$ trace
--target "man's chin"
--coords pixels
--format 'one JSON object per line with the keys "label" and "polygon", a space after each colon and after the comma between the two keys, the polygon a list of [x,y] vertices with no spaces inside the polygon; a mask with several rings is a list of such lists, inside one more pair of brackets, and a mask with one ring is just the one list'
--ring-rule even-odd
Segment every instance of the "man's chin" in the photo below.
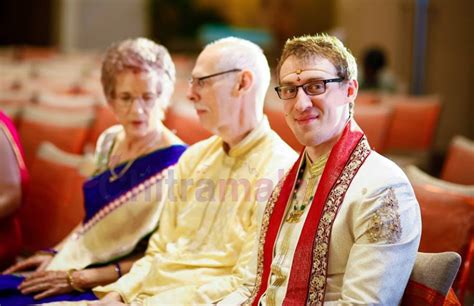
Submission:
{"label": "man's chin", "polygon": [[318,141],[318,137],[315,135],[311,134],[307,134],[305,135],[295,135],[296,138],[298,142],[302,145],[306,147],[314,147],[320,144],[320,141]]}

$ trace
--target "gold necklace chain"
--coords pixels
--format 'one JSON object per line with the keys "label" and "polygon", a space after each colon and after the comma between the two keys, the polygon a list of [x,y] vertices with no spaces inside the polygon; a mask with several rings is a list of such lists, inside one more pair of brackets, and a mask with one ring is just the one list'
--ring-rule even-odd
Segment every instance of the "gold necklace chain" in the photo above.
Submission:
{"label": "gold necklace chain", "polygon": [[[114,167],[111,167],[108,163],[108,168],[110,171],[111,175],[109,179],[109,182],[113,182],[117,180],[123,176],[130,168],[137,159],[137,158],[141,156],[143,154],[136,154],[136,157],[135,157],[128,161],[124,168],[118,173],[115,172]],[[158,138],[148,144],[143,151],[145,152],[151,147],[155,145],[161,138],[161,133],[160,133]],[[115,146],[116,142],[114,141],[112,145],[111,152],[113,151],[113,147]]]}
{"label": "gold necklace chain", "polygon": [[123,169],[117,174],[113,168],[109,166],[109,169],[111,173],[111,175],[109,179],[109,182],[113,182],[117,180],[123,176],[129,169],[137,158],[134,158],[127,162],[127,163]]}

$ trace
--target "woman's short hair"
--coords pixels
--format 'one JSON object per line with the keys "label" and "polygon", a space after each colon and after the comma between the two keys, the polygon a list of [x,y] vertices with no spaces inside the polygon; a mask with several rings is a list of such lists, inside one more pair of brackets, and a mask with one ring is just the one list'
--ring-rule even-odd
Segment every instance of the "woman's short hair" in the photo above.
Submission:
{"label": "woman's short hair", "polygon": [[161,96],[160,98],[162,107],[166,109],[174,89],[174,85],[176,78],[176,72],[174,64],[168,51],[165,47],[145,38],[134,38],[125,40],[112,44],[107,50],[103,60],[101,74],[101,81],[106,99],[109,101],[113,99],[115,94],[116,76],[127,69],[134,70],[154,72],[160,74],[164,83],[160,85]]}

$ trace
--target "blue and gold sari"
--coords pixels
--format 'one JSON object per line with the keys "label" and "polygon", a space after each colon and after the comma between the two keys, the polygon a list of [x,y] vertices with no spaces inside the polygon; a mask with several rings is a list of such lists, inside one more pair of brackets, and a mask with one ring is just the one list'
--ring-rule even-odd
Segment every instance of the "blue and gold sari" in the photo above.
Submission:
{"label": "blue and gold sari", "polygon": [[[181,155],[187,147],[179,144],[156,150],[131,162],[125,162],[112,169],[102,167],[102,171],[93,176],[83,184],[85,212],[85,217],[81,225],[66,240],[47,268],[47,270],[59,270],[82,269],[92,266],[105,264],[115,261],[132,253],[156,229],[162,209],[163,203],[168,193],[168,187],[165,179],[172,170]],[[42,299],[37,301],[33,299],[32,295],[23,295],[16,289],[24,278],[12,275],[0,275],[0,305],[27,305],[57,301],[91,300],[96,299],[91,291],[83,293],[75,292]],[[100,165],[105,163],[101,159],[109,160],[110,155],[111,141],[115,140],[116,133],[109,133],[98,143],[97,166],[101,169]]]}

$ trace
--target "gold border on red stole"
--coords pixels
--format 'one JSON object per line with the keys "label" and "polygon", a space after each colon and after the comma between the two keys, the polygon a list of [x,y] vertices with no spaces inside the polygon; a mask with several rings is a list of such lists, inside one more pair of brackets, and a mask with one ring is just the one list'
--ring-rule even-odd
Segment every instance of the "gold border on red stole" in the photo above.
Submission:
{"label": "gold border on red stole", "polygon": [[363,137],[352,154],[348,162],[333,188],[328,196],[321,219],[319,223],[316,237],[313,248],[313,260],[307,304],[314,305],[323,305],[325,293],[326,285],[330,239],[332,226],[337,215],[338,210],[344,199],[346,193],[353,179],[361,166],[371,151],[365,136]]}

